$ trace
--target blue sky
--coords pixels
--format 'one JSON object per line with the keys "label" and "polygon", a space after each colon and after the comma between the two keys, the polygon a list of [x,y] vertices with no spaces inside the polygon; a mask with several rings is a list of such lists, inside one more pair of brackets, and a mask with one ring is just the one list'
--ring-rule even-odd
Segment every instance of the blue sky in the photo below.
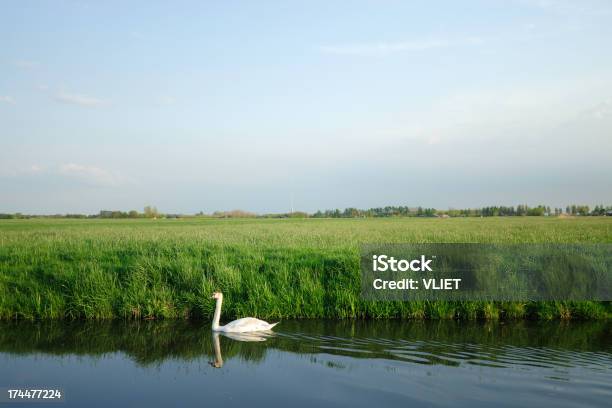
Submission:
{"label": "blue sky", "polygon": [[612,73],[612,3],[608,1],[566,1],[556,0],[431,2],[327,1],[121,2],[41,1],[4,3],[0,23],[0,212],[54,213],[73,212],[95,213],[101,209],[140,209],[150,203],[167,212],[208,212],[238,208],[259,212],[289,211],[292,199],[296,210],[394,205],[431,206],[439,208],[546,203],[554,207],[571,203],[612,204]]}

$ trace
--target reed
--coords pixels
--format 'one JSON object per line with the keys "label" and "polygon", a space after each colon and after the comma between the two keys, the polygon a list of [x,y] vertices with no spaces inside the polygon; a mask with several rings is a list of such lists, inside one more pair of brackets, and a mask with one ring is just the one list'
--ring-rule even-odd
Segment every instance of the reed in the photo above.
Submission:
{"label": "reed", "polygon": [[209,294],[218,289],[225,293],[224,318],[251,316],[269,319],[304,318],[499,319],[606,319],[612,316],[611,302],[368,302],[359,298],[359,244],[376,242],[400,243],[469,242],[504,243],[612,243],[612,219],[595,217],[568,219],[536,217],[492,218],[478,219],[429,219],[407,218],[379,219],[284,219],[78,220],[0,220],[0,319],[111,319],[210,318],[214,308]]}

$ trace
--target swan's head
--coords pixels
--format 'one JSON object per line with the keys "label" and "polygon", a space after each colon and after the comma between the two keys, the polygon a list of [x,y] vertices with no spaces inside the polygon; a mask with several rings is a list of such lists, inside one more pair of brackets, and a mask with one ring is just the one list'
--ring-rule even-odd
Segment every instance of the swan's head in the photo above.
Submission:
{"label": "swan's head", "polygon": [[214,361],[209,361],[209,363],[212,367],[217,368],[221,368],[223,365],[223,361],[221,360],[216,360]]}
{"label": "swan's head", "polygon": [[212,299],[221,299],[223,296],[221,292],[214,292],[212,295]]}

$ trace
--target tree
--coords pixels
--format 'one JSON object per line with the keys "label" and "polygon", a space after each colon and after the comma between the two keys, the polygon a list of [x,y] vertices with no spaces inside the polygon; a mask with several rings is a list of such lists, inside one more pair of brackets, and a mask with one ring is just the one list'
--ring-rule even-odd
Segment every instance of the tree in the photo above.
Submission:
{"label": "tree", "polygon": [[159,215],[156,207],[147,205],[149,206],[147,206],[144,207],[144,211],[145,217],[150,218],[155,218]]}

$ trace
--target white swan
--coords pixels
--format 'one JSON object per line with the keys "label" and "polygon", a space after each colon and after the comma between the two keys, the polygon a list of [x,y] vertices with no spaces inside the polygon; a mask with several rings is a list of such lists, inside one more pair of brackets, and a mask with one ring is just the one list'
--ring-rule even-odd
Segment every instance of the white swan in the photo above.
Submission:
{"label": "white swan", "polygon": [[274,336],[273,332],[258,332],[243,333],[231,332],[212,332],[212,341],[215,357],[214,361],[209,361],[210,365],[215,368],[219,368],[223,367],[224,363],[222,356],[220,341],[220,336],[226,337],[232,340],[240,342],[261,342],[265,341],[269,338]]}
{"label": "white swan", "polygon": [[270,323],[251,317],[242,318],[231,322],[223,326],[219,325],[223,295],[221,292],[214,292],[211,298],[216,299],[216,306],[213,318],[212,330],[216,332],[228,332],[239,333],[271,330],[278,323]]}

